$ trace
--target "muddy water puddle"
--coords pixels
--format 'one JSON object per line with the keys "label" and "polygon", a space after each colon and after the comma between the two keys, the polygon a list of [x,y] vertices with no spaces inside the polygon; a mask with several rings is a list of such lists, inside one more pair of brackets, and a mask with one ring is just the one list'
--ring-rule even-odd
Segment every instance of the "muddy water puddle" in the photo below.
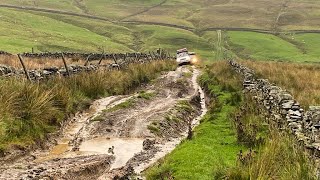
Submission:
{"label": "muddy water puddle", "polygon": [[51,160],[57,158],[73,158],[81,156],[98,155],[106,154],[115,156],[115,159],[111,166],[111,170],[125,166],[129,159],[133,157],[137,153],[141,152],[143,149],[143,143],[144,139],[140,138],[115,138],[100,137],[84,141],[80,146],[78,151],[71,151],[71,147],[67,144],[58,144],[52,149],[48,155],[38,158],[35,162],[41,162]]}
{"label": "muddy water puddle", "polygon": [[56,158],[75,157],[79,155],[82,155],[82,153],[76,152],[71,152],[73,147],[70,143],[87,123],[92,119],[96,117],[105,109],[110,108],[117,104],[117,100],[121,102],[128,97],[124,96],[111,96],[109,97],[104,98],[94,101],[88,110],[84,112],[78,113],[73,117],[73,120],[70,120],[70,123],[66,125],[66,126],[62,131],[62,135],[60,139],[58,140],[56,145],[49,151],[43,154],[42,154],[38,157],[37,158],[36,162],[40,162],[54,159]]}
{"label": "muddy water puddle", "polygon": [[[55,159],[72,158],[95,155],[113,155],[115,158],[111,165],[111,170],[123,167],[128,163],[128,161],[138,153],[143,152],[143,142],[147,136],[144,131],[148,127],[144,127],[145,120],[151,117],[161,114],[168,108],[164,106],[165,104],[174,105],[177,100],[171,96],[169,88],[167,91],[168,96],[160,100],[152,101],[149,109],[140,109],[134,114],[127,114],[127,116],[136,116],[140,118],[135,119],[131,125],[130,134],[129,138],[120,138],[115,135],[108,136],[100,134],[99,136],[91,136],[90,124],[96,123],[91,121],[91,120],[102,114],[105,109],[108,109],[139,95],[134,93],[130,96],[112,96],[94,101],[92,105],[88,111],[78,113],[69,121],[70,123],[65,126],[60,137],[57,141],[57,144],[49,151],[43,152],[37,155],[36,162],[42,162]],[[133,166],[136,173],[140,173],[148,167],[172,151],[187,135],[186,131],[179,138],[171,139],[171,141],[163,142],[163,144],[155,144],[156,149],[160,150],[151,157],[148,162],[142,162],[137,166]],[[199,120],[203,117],[207,110],[205,104],[205,100],[204,93],[197,83],[197,78],[200,73],[194,66],[193,68],[192,85],[194,94],[189,95],[184,99],[188,100],[199,93],[201,98],[201,115],[195,118],[192,123],[193,127],[199,124]],[[184,71],[189,72],[189,70],[180,66],[176,72],[169,73],[168,78],[178,79]],[[137,136],[140,134],[144,134],[141,136]],[[145,137],[143,138],[136,138],[138,137]]]}
{"label": "muddy water puddle", "polygon": [[[144,139],[140,138],[111,138],[111,139],[100,137],[93,139],[89,140],[82,143],[79,149],[79,153],[80,152],[87,155],[106,154],[114,155],[115,156],[115,160],[111,166],[111,169],[119,168],[125,165],[126,165],[127,161],[134,156],[134,154],[141,152],[143,148],[143,143]],[[112,149],[111,151],[112,147],[114,147],[113,150]]]}

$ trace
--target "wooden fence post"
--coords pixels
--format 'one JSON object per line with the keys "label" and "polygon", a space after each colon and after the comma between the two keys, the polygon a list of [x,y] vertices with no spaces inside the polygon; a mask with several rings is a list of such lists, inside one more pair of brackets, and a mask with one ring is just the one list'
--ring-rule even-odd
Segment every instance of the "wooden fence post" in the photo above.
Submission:
{"label": "wooden fence post", "polygon": [[63,53],[61,53],[61,56],[66,70],[68,76],[70,76],[70,74],[66,61]]}
{"label": "wooden fence post", "polygon": [[84,66],[87,66],[89,62],[89,58],[90,58],[92,54],[90,54],[87,58],[85,63]]}
{"label": "wooden fence post", "polygon": [[158,60],[158,56],[156,55],[157,54],[152,51],[152,53],[155,58],[153,59]]}
{"label": "wooden fence post", "polygon": [[126,53],[125,55],[124,53],[123,63],[126,63],[128,53]]}
{"label": "wooden fence post", "polygon": [[103,52],[99,61],[98,64],[99,66],[101,64],[102,60],[106,58],[104,52]]}
{"label": "wooden fence post", "polygon": [[20,54],[18,54],[18,57],[23,68],[26,76],[29,81],[31,82],[31,79],[25,65],[22,58]]}
{"label": "wooden fence post", "polygon": [[149,55],[151,59],[151,60],[155,60],[154,59],[150,51],[149,50]]}
{"label": "wooden fence post", "polygon": [[116,64],[117,64],[117,60],[116,59],[115,54],[112,54],[113,59],[115,63]]}

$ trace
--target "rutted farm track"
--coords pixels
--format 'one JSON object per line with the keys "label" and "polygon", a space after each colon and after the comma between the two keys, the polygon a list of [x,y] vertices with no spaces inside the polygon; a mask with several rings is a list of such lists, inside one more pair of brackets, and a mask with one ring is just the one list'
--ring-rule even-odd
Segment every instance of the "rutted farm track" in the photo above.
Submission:
{"label": "rutted farm track", "polygon": [[111,96],[94,101],[89,109],[83,112],[79,112],[72,118],[68,122],[64,127],[59,137],[55,139],[50,149],[36,151],[12,163],[3,164],[0,169],[0,179],[104,179],[112,179],[116,177],[125,177],[129,175],[135,174],[139,175],[142,171],[169,152],[173,150],[178,143],[187,136],[188,130],[196,125],[200,119],[206,112],[204,93],[199,86],[196,81],[199,71],[194,67],[183,66],[163,75],[150,84],[141,88],[139,92],[129,95]]}

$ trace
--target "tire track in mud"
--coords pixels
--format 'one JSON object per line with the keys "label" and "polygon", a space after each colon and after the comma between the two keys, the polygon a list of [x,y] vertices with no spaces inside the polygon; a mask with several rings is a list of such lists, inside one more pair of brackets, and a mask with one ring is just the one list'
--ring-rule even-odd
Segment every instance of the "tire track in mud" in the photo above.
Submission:
{"label": "tire track in mud", "polygon": [[[184,128],[180,129],[179,134],[169,138],[165,138],[159,137],[149,131],[148,125],[159,119],[164,119],[168,112],[174,110],[177,103],[182,100],[186,100],[190,101],[193,97],[201,96],[201,112],[194,114],[194,119],[191,125],[196,126],[201,117],[205,114],[206,110],[203,93],[196,81],[199,71],[194,68],[180,67],[175,71],[172,71],[159,78],[152,84],[143,89],[146,93],[150,92],[156,95],[149,100],[138,98],[139,94],[124,95],[107,97],[94,101],[90,108],[86,111],[77,113],[62,130],[60,137],[56,139],[57,143],[49,150],[33,152],[31,156],[27,156],[11,165],[0,168],[0,179],[18,179],[22,177],[25,179],[46,178],[47,177],[59,179],[63,178],[72,179],[78,178],[82,179],[91,178],[96,179],[100,178],[105,179],[112,178],[122,173],[135,172],[139,173],[166,154],[172,151],[179,142],[186,137],[187,129]],[[130,99],[136,99],[136,104],[128,109],[123,109],[112,112],[107,112],[106,110],[129,100]],[[111,120],[114,122],[110,132],[104,130],[109,127],[107,122]],[[98,117],[105,117],[104,121],[91,121]],[[177,85],[181,80],[186,80],[185,86]],[[154,142],[149,148],[145,148],[146,142]],[[188,72],[193,74],[187,77]],[[110,150],[111,147],[115,148]]]}

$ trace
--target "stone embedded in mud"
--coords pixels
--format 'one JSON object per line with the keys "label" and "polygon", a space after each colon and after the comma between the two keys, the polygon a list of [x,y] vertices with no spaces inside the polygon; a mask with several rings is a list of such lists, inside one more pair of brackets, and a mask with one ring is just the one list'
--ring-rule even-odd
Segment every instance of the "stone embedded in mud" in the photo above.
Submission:
{"label": "stone embedded in mud", "polygon": [[154,147],[155,141],[156,140],[154,140],[147,139],[143,141],[143,150],[148,150]]}

